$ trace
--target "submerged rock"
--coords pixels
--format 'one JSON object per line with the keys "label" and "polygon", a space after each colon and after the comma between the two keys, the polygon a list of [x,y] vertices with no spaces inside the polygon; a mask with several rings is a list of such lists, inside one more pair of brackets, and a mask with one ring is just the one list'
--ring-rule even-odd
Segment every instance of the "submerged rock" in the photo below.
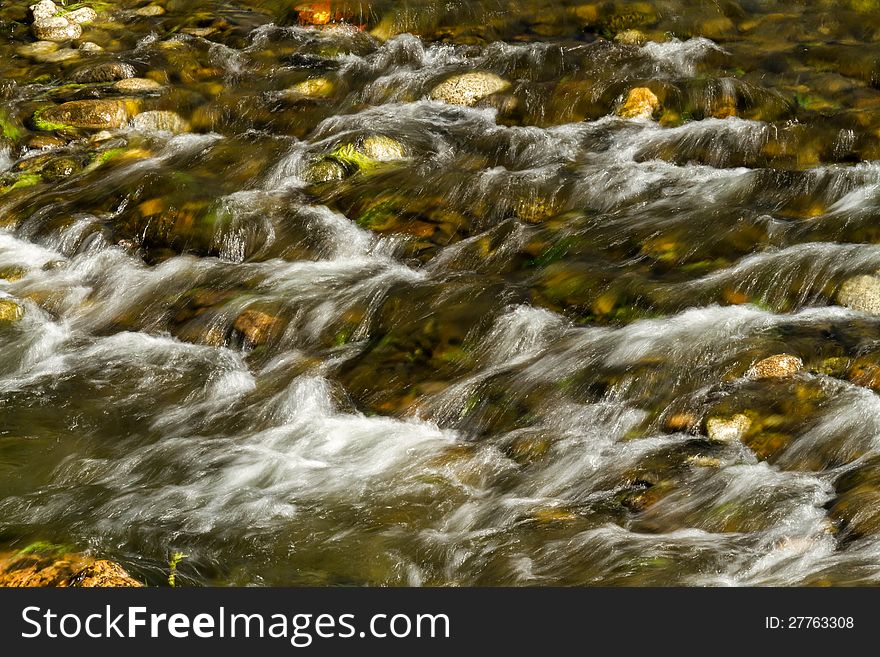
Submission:
{"label": "submerged rock", "polygon": [[740,440],[750,428],[752,423],[749,417],[743,414],[737,414],[729,417],[712,417],[707,420],[706,425],[707,434],[711,439],[726,442],[730,442]]}
{"label": "submerged rock", "polygon": [[87,66],[76,71],[71,77],[72,81],[78,83],[100,83],[117,81],[129,78],[133,78],[137,75],[137,71],[131,64],[120,62],[106,62]]}
{"label": "submerged rock", "polygon": [[169,111],[147,111],[139,114],[133,118],[131,124],[134,129],[145,131],[153,131],[177,133],[184,133],[190,131],[190,125],[185,119],[175,112]]}
{"label": "submerged rock", "polygon": [[250,343],[257,346],[267,343],[272,336],[280,329],[281,321],[279,318],[262,311],[249,309],[241,313],[236,319],[234,323],[234,329],[243,335],[244,338]]}
{"label": "submerged rock", "polygon": [[129,108],[128,103],[117,100],[83,100],[70,102],[38,111],[33,118],[37,129],[49,131],[70,128],[68,127],[101,130],[109,130],[121,128],[129,122]]}
{"label": "submerged rock", "polygon": [[343,180],[347,177],[348,173],[344,165],[333,159],[326,158],[318,161],[312,164],[308,167],[303,175],[304,179],[311,183],[320,183]]}
{"label": "submerged rock", "polygon": [[69,12],[63,15],[64,18],[73,23],[80,25],[87,24],[95,21],[98,17],[97,11],[89,7],[82,7]]}
{"label": "submerged rock", "polygon": [[880,314],[880,277],[869,275],[860,275],[846,280],[840,288],[836,296],[838,304],[855,311],[876,315]]}
{"label": "submerged rock", "polygon": [[42,168],[41,173],[45,179],[52,181],[63,179],[78,173],[82,168],[77,161],[72,158],[66,157],[61,157],[50,161]]}
{"label": "submerged rock", "polygon": [[876,536],[880,530],[880,462],[876,456],[868,457],[860,466],[846,472],[835,482],[836,496],[828,508],[829,516],[839,526],[842,540],[850,540],[868,536]]}
{"label": "submerged rock", "polygon": [[643,44],[648,40],[646,35],[642,31],[635,29],[627,29],[617,33],[614,37],[614,41],[623,45],[639,45]]}
{"label": "submerged rock", "polygon": [[630,90],[623,104],[617,113],[621,118],[636,119],[651,119],[660,108],[661,104],[658,98],[651,89],[644,87],[637,87]]}
{"label": "submerged rock", "polygon": [[13,300],[9,299],[0,299],[0,322],[16,322],[20,320],[24,317],[24,309],[20,304]]}
{"label": "submerged rock", "polygon": [[35,553],[26,550],[0,558],[0,587],[76,587],[80,588],[101,587],[141,587],[144,585],[131,577],[119,564],[106,560],[98,560],[78,554],[51,555]]}
{"label": "submerged rock", "polygon": [[333,81],[325,77],[317,77],[308,79],[293,85],[284,92],[293,99],[308,99],[312,100],[326,98],[332,95],[335,89]]}
{"label": "submerged rock", "polygon": [[17,54],[27,58],[37,59],[58,51],[60,47],[58,44],[51,41],[37,41],[33,43],[24,44],[16,49]]}
{"label": "submerged rock", "polygon": [[343,144],[311,164],[304,173],[304,177],[308,182],[317,183],[343,179],[358,172],[367,172],[383,164],[401,161],[407,158],[407,150],[403,144],[391,137],[384,135],[371,135],[354,144]]}
{"label": "submerged rock", "polygon": [[79,51],[87,53],[96,53],[103,52],[104,48],[98,44],[90,41],[80,42]]}
{"label": "submerged rock", "polygon": [[366,138],[362,141],[359,150],[366,157],[379,162],[385,162],[405,159],[407,155],[405,147],[398,141],[390,137],[383,135],[374,135]]}
{"label": "submerged rock", "polygon": [[435,87],[430,94],[431,99],[457,105],[472,106],[490,95],[507,90],[512,84],[494,73],[483,71],[478,71],[456,75],[449,78]]}
{"label": "submerged rock", "polygon": [[327,25],[334,17],[330,0],[324,0],[319,2],[314,2],[302,3],[295,5],[293,9],[299,22],[306,25]]}
{"label": "submerged rock", "polygon": [[799,357],[788,354],[778,354],[759,361],[752,366],[745,375],[751,378],[760,379],[780,378],[789,376],[795,374],[803,368],[803,362]]}
{"label": "submerged rock", "polygon": [[663,425],[663,430],[669,433],[684,433],[692,431],[697,425],[699,419],[694,414],[687,412],[679,412],[671,415],[664,420]]}
{"label": "submerged rock", "polygon": [[29,148],[44,150],[49,150],[64,147],[67,142],[57,137],[49,135],[38,134],[33,136],[28,140],[27,144]]}
{"label": "submerged rock", "polygon": [[125,79],[121,79],[112,86],[117,91],[128,93],[135,93],[152,91],[163,88],[163,84],[147,78],[132,77]]}
{"label": "submerged rock", "polygon": [[163,15],[167,12],[163,7],[159,5],[152,4],[137,9],[133,12],[137,15],[143,17],[154,17]]}

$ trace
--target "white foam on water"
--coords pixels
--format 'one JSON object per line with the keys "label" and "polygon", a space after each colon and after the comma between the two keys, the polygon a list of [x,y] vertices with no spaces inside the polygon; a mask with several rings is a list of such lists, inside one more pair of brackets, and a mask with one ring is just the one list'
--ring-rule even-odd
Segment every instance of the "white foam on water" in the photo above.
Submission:
{"label": "white foam on water", "polygon": [[706,38],[696,37],[684,41],[674,38],[661,42],[649,41],[641,47],[641,51],[650,57],[664,68],[679,76],[692,76],[696,74],[696,66],[700,60],[713,52],[725,53],[725,51],[714,42]]}
{"label": "white foam on water", "polygon": [[[229,530],[245,522],[250,529],[269,528],[282,519],[296,517],[298,505],[353,503],[365,497],[392,500],[398,495],[430,485],[419,481],[427,461],[455,443],[456,435],[429,423],[369,417],[336,411],[327,381],[317,377],[300,377],[265,406],[263,417],[272,423],[265,430],[217,439],[203,439],[163,426],[169,433],[158,443],[138,448],[114,462],[79,464],[73,462],[63,470],[69,485],[81,485],[91,481],[115,492],[102,511],[117,522],[175,522],[193,531]],[[176,453],[194,455],[186,461],[189,474],[184,482],[139,468],[141,464],[173,458]]]}
{"label": "white foam on water", "polygon": [[0,148],[0,173],[7,171],[11,168],[14,162],[11,153],[11,149],[8,147]]}

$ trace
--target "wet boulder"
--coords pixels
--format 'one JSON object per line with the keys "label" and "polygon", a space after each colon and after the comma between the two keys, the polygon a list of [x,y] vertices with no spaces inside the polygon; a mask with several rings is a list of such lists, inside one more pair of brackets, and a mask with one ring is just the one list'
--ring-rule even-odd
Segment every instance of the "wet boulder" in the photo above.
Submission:
{"label": "wet boulder", "polygon": [[318,77],[305,80],[295,84],[290,87],[285,91],[285,95],[292,100],[319,100],[332,96],[335,90],[335,85],[333,81],[326,77]]}
{"label": "wet boulder", "polygon": [[793,375],[803,368],[803,362],[799,357],[788,354],[777,354],[761,360],[754,364],[748,371],[746,375],[751,378],[758,379],[766,379],[781,378]]}
{"label": "wet boulder", "polygon": [[63,15],[68,21],[79,25],[83,25],[91,23],[98,19],[98,13],[93,9],[89,7],[81,7]]}
{"label": "wet boulder", "polygon": [[78,39],[82,34],[82,29],[80,25],[70,22],[66,18],[59,16],[55,16],[47,19],[38,23],[36,21],[32,27],[33,34],[39,40],[55,42],[63,42]]}
{"label": "wet boulder", "polygon": [[134,11],[135,15],[142,17],[157,17],[165,14],[166,10],[161,5],[151,4],[139,8]]}
{"label": "wet boulder", "polygon": [[52,181],[57,181],[74,175],[80,172],[82,168],[79,163],[74,158],[68,157],[60,157],[49,161],[40,171],[41,175],[47,180]]}
{"label": "wet boulder", "polygon": [[750,418],[744,414],[736,414],[729,417],[709,417],[706,422],[706,432],[709,438],[722,442],[731,442],[742,439],[751,427],[752,422]]}
{"label": "wet boulder", "polygon": [[131,77],[130,78],[122,79],[116,82],[113,86],[114,90],[125,93],[141,93],[155,91],[163,88],[163,85],[156,81],[147,78]]}
{"label": "wet boulder", "polygon": [[248,309],[241,313],[234,322],[234,329],[243,336],[248,343],[255,346],[264,345],[282,329],[283,324],[280,318],[260,310]]}
{"label": "wet boulder", "polygon": [[868,536],[875,536],[880,530],[880,462],[877,457],[872,457],[856,468],[845,473],[835,482],[836,496],[829,506],[829,515],[840,528],[840,535],[843,540],[850,540]]}
{"label": "wet boulder", "polygon": [[855,311],[876,315],[880,314],[880,277],[871,275],[859,275],[846,280],[837,292],[836,300],[838,304]]}
{"label": "wet boulder", "polygon": [[408,155],[406,147],[402,143],[387,135],[375,134],[363,138],[354,143],[341,144],[328,154],[316,160],[307,167],[303,177],[309,182],[316,183],[340,180],[359,172],[368,172],[384,164],[388,164],[405,160]]}
{"label": "wet boulder", "polygon": [[398,141],[390,137],[383,135],[373,135],[363,139],[360,145],[359,152],[368,158],[377,162],[387,162],[405,159],[407,156],[406,148]]}
{"label": "wet boulder", "polygon": [[493,73],[485,71],[475,71],[452,76],[433,88],[430,94],[430,99],[456,105],[472,106],[491,95],[507,90],[512,85],[508,81]]}
{"label": "wet boulder", "polygon": [[73,73],[71,80],[76,83],[98,83],[113,82],[130,78],[134,78],[137,74],[135,67],[130,64],[122,62],[104,62],[102,63],[90,65],[80,69]]}
{"label": "wet boulder", "polygon": [[661,106],[660,100],[652,90],[646,87],[637,87],[630,90],[625,99],[622,105],[617,112],[618,116],[629,119],[652,119]]}
{"label": "wet boulder", "polygon": [[0,299],[0,323],[12,323],[21,320],[24,316],[24,308],[17,302],[8,298]]}
{"label": "wet boulder", "polygon": [[348,172],[343,164],[333,159],[327,158],[318,161],[308,166],[303,176],[307,182],[314,184],[343,180],[348,176]]}
{"label": "wet boulder", "polygon": [[90,100],[72,101],[38,111],[34,117],[34,124],[38,129],[47,131],[62,130],[73,127],[78,128],[100,130],[109,130],[121,128],[128,123],[130,112],[129,104],[122,100]]}
{"label": "wet boulder", "polygon": [[50,551],[46,553],[26,549],[16,553],[0,556],[0,587],[71,587],[82,588],[105,587],[143,587],[142,583],[134,579],[117,563],[106,560],[98,560],[78,554],[62,554]]}
{"label": "wet boulder", "polygon": [[147,111],[136,115],[131,121],[131,125],[134,129],[144,131],[167,132],[176,134],[190,132],[190,125],[185,119],[175,112],[171,111]]}
{"label": "wet boulder", "polygon": [[61,9],[51,0],[41,0],[41,1],[29,7],[30,13],[34,23],[38,23],[43,22],[57,15]]}

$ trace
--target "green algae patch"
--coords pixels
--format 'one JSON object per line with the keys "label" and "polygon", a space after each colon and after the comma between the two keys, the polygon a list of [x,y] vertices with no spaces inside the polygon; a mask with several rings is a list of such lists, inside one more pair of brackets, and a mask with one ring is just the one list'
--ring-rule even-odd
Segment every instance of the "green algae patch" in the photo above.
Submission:
{"label": "green algae patch", "polygon": [[0,188],[0,194],[4,194],[15,190],[29,188],[37,185],[42,182],[42,176],[37,173],[27,173],[19,176],[12,184],[2,188]]}
{"label": "green algae patch", "polygon": [[50,121],[43,118],[43,115],[54,106],[51,106],[38,110],[34,113],[33,120],[34,127],[41,131],[49,132],[60,131],[71,131],[76,129],[73,126],[66,124]]}
{"label": "green algae patch", "polygon": [[8,112],[4,110],[0,110],[0,135],[10,140],[18,140],[23,134],[21,129],[15,120],[10,116]]}

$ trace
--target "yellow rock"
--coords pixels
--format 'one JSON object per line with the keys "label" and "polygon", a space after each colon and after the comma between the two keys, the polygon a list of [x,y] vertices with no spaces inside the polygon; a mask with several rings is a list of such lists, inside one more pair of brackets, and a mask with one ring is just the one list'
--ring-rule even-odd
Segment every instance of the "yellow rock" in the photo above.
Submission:
{"label": "yellow rock", "polygon": [[535,511],[533,515],[534,519],[543,524],[561,522],[570,522],[579,518],[576,514],[568,510],[560,508],[543,508]]}
{"label": "yellow rock", "polygon": [[138,207],[141,215],[145,217],[151,217],[162,213],[166,207],[165,201],[159,197],[142,202]]}
{"label": "yellow rock", "polygon": [[699,455],[696,455],[688,457],[687,462],[697,467],[712,467],[716,468],[721,466],[721,461],[717,458]]}
{"label": "yellow rock", "polygon": [[615,42],[625,45],[640,45],[644,43],[648,40],[646,35],[642,31],[635,29],[628,29],[617,33],[614,37]]}
{"label": "yellow rock", "polygon": [[792,375],[799,371],[803,368],[803,361],[798,357],[787,354],[778,354],[761,360],[753,365],[746,374],[751,378],[759,379],[780,378]]}
{"label": "yellow rock", "polygon": [[598,315],[607,315],[613,311],[618,301],[618,296],[614,291],[609,291],[598,297],[593,303],[591,307],[593,314]]}
{"label": "yellow rock", "polygon": [[300,82],[287,89],[287,94],[299,98],[326,98],[333,94],[335,87],[334,83],[326,77],[316,77]]}
{"label": "yellow rock", "polygon": [[24,315],[24,308],[16,302],[10,299],[0,299],[0,321],[5,322],[15,322],[21,320]]}
{"label": "yellow rock", "polygon": [[646,87],[638,87],[630,90],[624,103],[617,113],[621,118],[638,119],[651,119],[656,111],[660,108],[660,102],[655,93]]}

